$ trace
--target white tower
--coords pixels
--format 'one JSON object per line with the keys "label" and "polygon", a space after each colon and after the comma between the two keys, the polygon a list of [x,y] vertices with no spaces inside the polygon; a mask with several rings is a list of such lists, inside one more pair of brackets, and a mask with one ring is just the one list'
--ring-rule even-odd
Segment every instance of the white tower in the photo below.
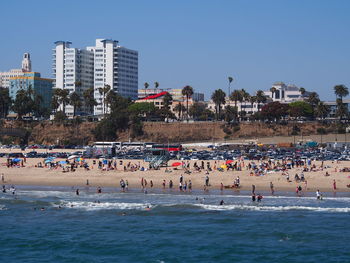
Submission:
{"label": "white tower", "polygon": [[24,53],[22,63],[22,71],[25,72],[31,72],[31,65],[30,54],[28,53]]}

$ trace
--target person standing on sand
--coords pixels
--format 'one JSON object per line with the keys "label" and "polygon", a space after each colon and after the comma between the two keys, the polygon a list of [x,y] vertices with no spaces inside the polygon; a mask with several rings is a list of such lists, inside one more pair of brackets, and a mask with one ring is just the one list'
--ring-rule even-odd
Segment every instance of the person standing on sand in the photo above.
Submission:
{"label": "person standing on sand", "polygon": [[252,185],[252,194],[255,195],[255,185]]}
{"label": "person standing on sand", "polygon": [[205,186],[208,187],[209,185],[209,178],[208,174],[205,178]]}
{"label": "person standing on sand", "polygon": [[336,184],[336,180],[334,178],[333,183],[333,190],[336,191],[337,189]]}
{"label": "person standing on sand", "polygon": [[171,179],[169,182],[169,189],[172,189],[173,187],[173,181]]}
{"label": "person standing on sand", "polygon": [[162,187],[163,185],[163,190],[165,190],[166,184],[166,180],[163,180]]}
{"label": "person standing on sand", "polygon": [[154,181],[150,180],[150,187],[153,188],[153,182]]}

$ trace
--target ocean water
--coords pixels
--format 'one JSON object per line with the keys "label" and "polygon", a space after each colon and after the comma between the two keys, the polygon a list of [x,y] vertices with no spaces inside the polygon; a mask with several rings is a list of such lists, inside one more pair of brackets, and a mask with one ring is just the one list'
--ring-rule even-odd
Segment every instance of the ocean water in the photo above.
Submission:
{"label": "ocean water", "polygon": [[[229,191],[223,193],[213,192],[206,194],[199,192],[180,194],[175,192],[150,191],[147,195],[136,189],[124,194],[117,189],[103,189],[103,194],[97,194],[94,189],[80,189],[80,196],[76,195],[74,189],[58,187],[19,187],[15,196],[10,193],[0,194],[0,262],[350,262],[350,193],[334,196],[326,193],[324,200],[320,201],[313,196],[298,197],[286,193],[280,196],[271,196],[265,195],[261,203],[253,203],[248,192],[239,194]],[[224,200],[225,205],[219,206],[220,200]]]}

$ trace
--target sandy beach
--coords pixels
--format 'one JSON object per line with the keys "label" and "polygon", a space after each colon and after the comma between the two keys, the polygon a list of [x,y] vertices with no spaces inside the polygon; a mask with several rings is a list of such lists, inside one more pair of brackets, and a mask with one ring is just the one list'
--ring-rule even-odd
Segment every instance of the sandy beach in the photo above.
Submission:
{"label": "sandy beach", "polygon": [[[93,164],[93,159],[86,160],[89,165],[90,170],[79,167],[73,172],[63,172],[61,167],[53,169],[46,167],[41,168],[35,167],[39,162],[43,163],[43,159],[37,158],[27,159],[23,167],[6,167],[7,158],[0,158],[0,175],[4,175],[4,182],[1,184],[14,185],[36,185],[59,186],[70,186],[81,187],[86,186],[88,180],[90,186],[95,187],[113,187],[120,188],[120,179],[128,180],[129,188],[141,188],[141,178],[146,179],[148,183],[147,188],[149,188],[152,180],[154,188],[162,188],[163,179],[166,181],[166,188],[169,188],[169,181],[172,180],[174,184],[174,189],[178,190],[179,179],[182,174],[184,178],[184,182],[191,180],[193,189],[203,189],[205,184],[206,172],[203,170],[199,172],[190,169],[191,173],[187,175],[182,167],[178,168],[170,167],[174,160],[169,161],[169,173],[164,166],[160,170],[132,171],[124,171],[124,165],[130,163],[142,167],[148,167],[148,163],[138,160],[123,160],[123,166],[117,161],[117,170],[103,171]],[[296,187],[300,185],[304,191],[315,191],[318,189],[323,192],[333,192],[333,182],[336,182],[336,191],[343,192],[350,192],[350,188],[346,187],[350,182],[350,172],[340,172],[339,170],[345,167],[350,167],[350,161],[343,161],[339,162],[325,161],[323,170],[320,161],[313,161],[311,165],[316,165],[316,171],[304,172],[305,179],[307,183],[294,181],[294,175],[302,173],[302,168],[287,169],[290,179],[289,183],[281,171],[276,172],[270,171],[262,176],[251,176],[251,171],[246,167],[250,161],[246,160],[242,171],[238,171],[226,170],[222,171],[214,170],[209,173],[209,189],[220,189],[221,183],[225,186],[233,185],[234,180],[239,176],[241,186],[238,190],[252,190],[252,185],[256,185],[256,191],[270,191],[270,182],[273,183],[275,192],[284,191],[295,192]],[[225,163],[224,161],[210,161],[211,166],[219,167]],[[195,161],[189,161],[192,168]],[[55,161],[63,161],[63,159],[55,159]],[[325,176],[327,171],[330,176]],[[202,161],[197,161],[198,165]]]}

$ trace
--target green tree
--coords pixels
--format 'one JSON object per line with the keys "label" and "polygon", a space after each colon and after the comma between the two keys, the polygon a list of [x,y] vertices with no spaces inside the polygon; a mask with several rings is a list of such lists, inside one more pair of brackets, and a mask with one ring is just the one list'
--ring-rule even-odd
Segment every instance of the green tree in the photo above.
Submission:
{"label": "green tree", "polygon": [[17,94],[12,106],[12,110],[18,115],[18,119],[22,119],[23,116],[27,114],[32,112],[34,103],[33,104],[33,100],[30,94],[27,90],[21,89],[17,92]]}
{"label": "green tree", "polygon": [[272,120],[279,120],[283,117],[287,116],[289,112],[289,106],[286,104],[282,104],[279,102],[271,102],[267,104],[266,104],[262,107],[261,112],[258,112],[257,115],[262,118],[274,121]]}
{"label": "green tree", "polygon": [[87,88],[83,93],[83,99],[85,107],[88,109],[89,113],[93,113],[94,109],[94,107],[98,105],[98,104],[94,97],[94,88]]}
{"label": "green tree", "polygon": [[252,115],[254,111],[253,110],[254,103],[257,102],[257,97],[255,96],[251,96],[249,101],[250,101],[251,105],[251,109],[252,113],[251,111]]}
{"label": "green tree", "polygon": [[192,118],[196,120],[200,119],[200,117],[204,114],[206,107],[206,105],[204,103],[196,102],[192,104],[189,109],[189,114]]}
{"label": "green tree", "polygon": [[221,105],[224,105],[226,101],[225,99],[226,95],[224,91],[220,89],[218,89],[214,91],[211,97],[215,105],[216,119],[219,120],[221,116]]}
{"label": "green tree", "polygon": [[148,114],[149,114],[149,112],[153,113],[156,109],[153,102],[141,102],[139,103],[133,103],[128,106],[128,110],[132,115],[136,115],[137,116],[142,117]]}
{"label": "green tree", "polygon": [[312,106],[308,103],[304,101],[296,101],[289,104],[289,110],[290,116],[295,118],[304,117],[309,117],[313,116],[313,110]]}
{"label": "green tree", "polygon": [[163,98],[163,107],[167,109],[170,109],[170,105],[172,104],[173,98],[171,94],[170,93],[166,93]]}
{"label": "green tree", "polygon": [[302,97],[306,92],[305,88],[301,87],[300,86],[299,91],[301,93]]}
{"label": "green tree", "polygon": [[7,115],[12,103],[12,101],[9,95],[9,89],[0,87],[0,118],[5,118]]}
{"label": "green tree", "polygon": [[188,114],[189,110],[189,106],[188,104],[189,100],[192,96],[194,92],[192,87],[188,85],[186,86],[182,89],[182,95],[186,97],[186,109],[187,123],[189,120],[189,116]]}
{"label": "green tree", "polygon": [[225,108],[225,121],[228,123],[232,121],[233,120],[237,119],[238,114],[237,107],[232,107],[234,106],[227,105]]}

